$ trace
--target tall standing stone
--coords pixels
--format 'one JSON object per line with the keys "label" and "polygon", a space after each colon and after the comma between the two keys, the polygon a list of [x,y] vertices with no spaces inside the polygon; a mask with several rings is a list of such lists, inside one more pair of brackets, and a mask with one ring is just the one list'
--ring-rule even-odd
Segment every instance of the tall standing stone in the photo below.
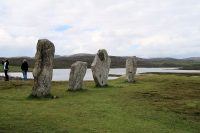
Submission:
{"label": "tall standing stone", "polygon": [[135,79],[135,75],[137,70],[137,63],[135,55],[134,57],[129,57],[126,61],[126,77],[129,83],[130,82],[134,82],[135,81],[134,77]]}
{"label": "tall standing stone", "polygon": [[67,90],[73,91],[80,90],[82,89],[83,79],[86,73],[87,67],[87,63],[85,62],[78,61],[74,63],[71,65],[71,68],[69,82],[69,89]]}
{"label": "tall standing stone", "polygon": [[107,53],[108,52],[104,49],[102,49],[98,51],[97,55],[96,55],[94,60],[91,66],[93,76],[96,86],[100,86],[100,87],[108,85],[107,84],[108,77],[110,66],[111,60]]}
{"label": "tall standing stone", "polygon": [[53,69],[53,62],[55,50],[54,44],[48,40],[46,39],[40,39],[42,40],[38,40],[37,47],[37,51],[35,57],[35,65],[33,70],[34,84],[32,90],[32,95],[38,97],[44,97],[50,95],[51,84]]}

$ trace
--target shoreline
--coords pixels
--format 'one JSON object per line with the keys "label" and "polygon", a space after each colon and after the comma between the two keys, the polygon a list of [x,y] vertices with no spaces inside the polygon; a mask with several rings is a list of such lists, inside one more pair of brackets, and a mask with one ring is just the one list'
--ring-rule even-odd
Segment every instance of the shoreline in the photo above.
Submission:
{"label": "shoreline", "polygon": [[[11,76],[9,76],[9,80],[24,80],[20,77],[16,76],[17,77]],[[5,80],[5,76],[0,76],[0,80]]]}

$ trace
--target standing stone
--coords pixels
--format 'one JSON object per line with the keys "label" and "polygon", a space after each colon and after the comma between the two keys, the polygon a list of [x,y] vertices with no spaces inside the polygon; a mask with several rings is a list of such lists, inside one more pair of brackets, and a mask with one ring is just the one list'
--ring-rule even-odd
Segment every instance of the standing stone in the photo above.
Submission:
{"label": "standing stone", "polygon": [[108,55],[106,50],[104,49],[102,49],[98,51],[97,55],[96,55],[94,60],[91,66],[93,76],[96,86],[101,86],[99,87],[105,86],[107,85],[107,81],[110,67],[111,60]]}
{"label": "standing stone", "polygon": [[32,95],[38,97],[44,97],[50,95],[51,84],[53,69],[53,62],[55,50],[54,44],[48,40],[46,39],[40,39],[42,40],[38,40],[37,47],[37,51],[35,57],[35,65],[33,70],[34,84],[32,90]]}
{"label": "standing stone", "polygon": [[128,82],[132,82],[136,81],[134,80],[137,68],[137,63],[135,55],[134,57],[129,57],[126,61],[126,77],[128,81]]}
{"label": "standing stone", "polygon": [[72,63],[71,68],[69,82],[69,88],[68,90],[72,91],[81,90],[82,88],[83,79],[86,73],[87,67],[87,63],[85,62],[78,61],[76,62],[73,64]]}

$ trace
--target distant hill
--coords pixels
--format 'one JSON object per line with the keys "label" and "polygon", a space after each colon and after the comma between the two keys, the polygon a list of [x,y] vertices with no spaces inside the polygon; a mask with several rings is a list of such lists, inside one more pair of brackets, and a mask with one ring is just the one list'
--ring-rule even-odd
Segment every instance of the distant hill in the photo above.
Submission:
{"label": "distant hill", "polygon": [[75,54],[66,56],[64,57],[82,57],[87,56],[85,57],[91,56],[95,56],[95,54],[91,54],[83,53],[77,53],[79,54]]}
{"label": "distant hill", "polygon": [[[166,58],[149,58],[151,59],[139,58],[137,57],[138,66],[141,67],[182,67],[185,69],[200,69],[200,57],[194,57],[182,59]],[[54,68],[70,68],[71,64],[72,64],[77,61],[83,61],[88,63],[88,67],[90,67],[92,62],[93,61],[95,56],[94,54],[80,53],[78,54],[62,56],[60,55],[55,55],[54,64]],[[111,68],[121,68],[125,67],[125,63],[128,56],[110,56],[111,60]],[[35,61],[33,57],[11,57],[7,59],[9,59],[10,65],[15,66],[20,66],[23,60],[23,59],[27,59],[28,63],[29,63],[30,67],[33,67]],[[4,57],[0,57],[0,60],[4,59],[2,58]]]}
{"label": "distant hill", "polygon": [[187,60],[191,60],[196,61],[200,61],[200,57],[191,57],[189,58],[184,59]]}

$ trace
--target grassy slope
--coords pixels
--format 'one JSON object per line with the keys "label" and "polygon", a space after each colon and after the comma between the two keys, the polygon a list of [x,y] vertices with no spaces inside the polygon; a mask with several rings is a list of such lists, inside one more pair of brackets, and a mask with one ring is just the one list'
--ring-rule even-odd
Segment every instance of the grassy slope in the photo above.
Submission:
{"label": "grassy slope", "polygon": [[[17,66],[9,66],[9,71],[12,72],[21,72],[21,68]],[[0,67],[0,72],[3,72],[3,66]]]}
{"label": "grassy slope", "polygon": [[[20,66],[9,66],[9,72],[21,72],[22,71]],[[3,72],[3,66],[0,67],[0,72]],[[29,71],[32,71],[33,69],[34,68],[29,68]]]}
{"label": "grassy slope", "polygon": [[116,133],[199,133],[200,129],[200,78],[188,76],[170,75],[157,75],[149,74],[136,77],[138,81],[134,84],[127,83],[124,79],[109,81],[109,86],[106,88],[95,88],[93,82],[84,82],[85,91],[73,92],[66,92],[68,82],[53,82],[52,87],[52,94],[61,97],[57,99],[28,99],[27,97],[31,91],[32,81],[8,81],[10,82],[0,81],[0,133],[26,132],[49,133],[53,132],[74,133],[86,133],[90,132],[99,133],[109,132]]}

